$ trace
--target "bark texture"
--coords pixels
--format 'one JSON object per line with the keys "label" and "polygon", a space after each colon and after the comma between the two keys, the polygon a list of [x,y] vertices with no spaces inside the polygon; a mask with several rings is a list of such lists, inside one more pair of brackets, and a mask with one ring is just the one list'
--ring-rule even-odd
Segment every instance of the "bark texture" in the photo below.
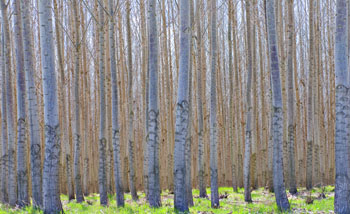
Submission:
{"label": "bark texture", "polygon": [[190,5],[188,0],[180,0],[180,42],[179,65],[178,93],[176,108],[175,138],[174,159],[174,205],[175,209],[181,212],[188,212],[188,205],[185,182],[186,173],[185,160],[185,149],[187,133],[188,129],[189,117],[189,109],[188,100],[189,102],[188,92],[189,88],[188,83],[189,62],[190,52]]}
{"label": "bark texture", "polygon": [[38,112],[37,95],[35,87],[33,57],[33,50],[32,27],[30,21],[30,4],[29,0],[21,0],[21,12],[23,29],[22,30],[23,37],[24,61],[24,67],[26,79],[26,89],[28,104],[28,108],[30,147],[30,159],[32,203],[34,207],[42,207],[43,203],[42,194],[42,183],[41,160],[41,143],[39,123]]}
{"label": "bark texture", "polygon": [[39,10],[41,55],[43,75],[44,110],[45,134],[45,153],[43,169],[43,205],[44,213],[59,213],[63,212],[60,198],[59,177],[60,147],[59,121],[58,116],[58,110],[57,91],[55,69],[55,52],[53,42],[52,15],[52,1],[44,0],[39,0]]}
{"label": "bark texture", "polygon": [[336,104],[336,115],[335,148],[335,162],[336,172],[335,189],[334,208],[336,213],[350,213],[350,197],[349,154],[349,128],[348,130],[349,122],[350,106],[349,95],[348,72],[347,43],[348,36],[347,31],[348,24],[347,21],[347,0],[337,0],[336,4],[336,21],[335,44],[335,64]]}
{"label": "bark texture", "polygon": [[81,55],[80,46],[80,25],[78,9],[77,2],[73,1],[74,24],[75,32],[75,57],[74,80],[74,110],[75,108],[74,115],[74,132],[73,136],[74,144],[74,175],[75,189],[76,199],[77,203],[81,203],[84,199],[82,187],[82,183],[80,166],[81,164],[80,160],[81,152],[81,146],[80,123],[80,94],[79,90],[80,88],[79,84],[80,62],[80,53]]}
{"label": "bark texture", "polygon": [[122,186],[121,166],[120,149],[120,131],[118,110],[118,99],[117,76],[116,65],[115,42],[115,33],[114,35],[115,25],[114,17],[115,15],[114,10],[115,6],[114,4],[114,0],[109,0],[109,11],[110,15],[109,26],[109,32],[110,64],[112,80],[112,142],[113,146],[114,168],[114,177],[116,194],[116,198],[117,206],[124,207],[124,194]]}
{"label": "bark texture", "polygon": [[275,0],[267,0],[266,10],[266,14],[267,18],[266,21],[268,37],[268,45],[270,64],[272,96],[272,108],[273,112],[272,121],[273,161],[273,182],[277,206],[283,211],[286,211],[290,209],[290,205],[286,194],[284,182],[283,167],[283,152],[282,148],[283,142],[283,117],[282,98],[281,81],[280,76],[278,55],[277,40],[276,26],[275,11]]}
{"label": "bark texture", "polygon": [[20,0],[13,1],[14,15],[13,21],[15,38],[15,57],[16,61],[17,81],[17,178],[18,182],[17,184],[18,204],[20,207],[24,207],[30,203],[28,193],[28,179],[27,156],[27,151],[26,118],[26,93],[24,65],[23,41],[22,38],[22,23],[20,5]]}
{"label": "bark texture", "polygon": [[158,99],[158,36],[156,16],[156,0],[149,0],[148,16],[149,26],[150,26],[149,33],[149,57],[148,61],[149,69],[149,93],[148,122],[148,133],[147,135],[148,143],[148,200],[151,207],[161,207],[160,188],[159,161],[159,141],[158,120],[159,116]]}
{"label": "bark texture", "polygon": [[3,53],[5,56],[4,60],[6,77],[5,75],[6,84],[6,88],[7,120],[7,124],[8,156],[8,196],[10,206],[15,206],[17,202],[17,187],[16,180],[15,157],[15,137],[13,111],[15,107],[13,102],[12,75],[11,56],[10,43],[11,45],[9,29],[8,12],[8,4],[3,0],[0,3],[1,9],[2,19],[2,23],[4,38],[3,36],[4,46],[4,51]]}
{"label": "bark texture", "polygon": [[220,207],[219,206],[218,179],[218,170],[217,166],[218,162],[217,151],[217,107],[216,84],[216,69],[217,51],[216,42],[217,34],[216,5],[217,5],[216,0],[212,0],[211,3],[211,75],[210,98],[210,170],[211,202],[211,207],[216,208]]}
{"label": "bark texture", "polygon": [[107,142],[106,137],[106,103],[105,96],[106,98],[105,91],[105,48],[104,41],[105,43],[104,34],[104,23],[105,21],[104,16],[105,10],[103,1],[99,3],[99,23],[98,25],[99,29],[98,33],[99,37],[99,72],[100,84],[99,82],[100,88],[99,87],[100,98],[99,102],[100,108],[100,119],[99,142],[99,182],[100,204],[104,206],[108,206],[107,178],[107,175],[106,164],[107,166],[106,151]]}

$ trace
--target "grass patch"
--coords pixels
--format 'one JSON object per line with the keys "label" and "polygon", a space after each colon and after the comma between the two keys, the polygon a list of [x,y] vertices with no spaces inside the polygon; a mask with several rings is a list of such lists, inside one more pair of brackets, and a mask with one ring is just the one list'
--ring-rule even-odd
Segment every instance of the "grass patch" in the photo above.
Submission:
{"label": "grass patch", "polygon": [[[199,190],[193,189],[194,203],[195,206],[190,208],[190,213],[197,213],[201,214],[210,213],[226,214],[231,213],[278,213],[279,211],[275,202],[274,194],[269,192],[263,188],[253,190],[252,195],[253,203],[248,203],[244,202],[244,189],[240,188],[235,192],[229,187],[219,187],[220,203],[220,208],[216,209],[211,208],[211,203],[209,199],[205,198],[198,198]],[[85,197],[85,201],[79,205],[73,201],[69,201],[66,195],[61,196],[62,203],[65,213],[98,214],[119,213],[123,214],[146,213],[164,214],[175,213],[173,206],[173,194],[168,191],[163,191],[161,195],[162,199],[162,207],[156,209],[150,208],[145,199],[145,195],[142,191],[138,193],[140,198],[138,202],[133,202],[130,194],[125,194],[125,207],[120,208],[116,206],[115,195],[109,195],[109,206],[105,207],[100,205],[98,194],[92,194]],[[294,196],[288,193],[288,197],[290,202],[293,213],[332,213],[334,209],[334,186],[325,186],[327,187],[318,188],[308,191],[304,188],[298,189],[298,194]],[[0,204],[0,214],[8,213],[13,214],[25,213],[32,214],[41,214],[43,212],[32,207],[26,207],[22,209],[9,207],[9,206]],[[313,204],[306,204],[306,198],[310,196],[313,200]],[[207,193],[210,198],[210,189],[207,189]],[[324,193],[326,198],[319,197]]]}

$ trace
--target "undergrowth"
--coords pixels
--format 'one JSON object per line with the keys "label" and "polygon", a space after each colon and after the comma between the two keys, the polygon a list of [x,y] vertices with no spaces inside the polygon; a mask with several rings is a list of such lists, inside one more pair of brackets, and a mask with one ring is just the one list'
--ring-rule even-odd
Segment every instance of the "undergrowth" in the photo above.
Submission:
{"label": "undergrowth", "polygon": [[[206,214],[213,213],[223,214],[236,213],[278,213],[279,211],[276,205],[274,195],[263,188],[253,190],[252,195],[253,203],[248,203],[244,202],[244,189],[240,188],[238,192],[234,192],[232,188],[224,187],[219,188],[220,202],[220,207],[216,209],[211,208],[210,200],[206,198],[198,198],[199,190],[193,189],[194,202],[194,206],[190,208],[190,213]],[[65,213],[98,214],[119,213],[123,214],[146,213],[153,213],[160,214],[175,213],[173,206],[173,195],[167,191],[163,191],[161,195],[162,197],[162,207],[156,209],[150,208],[146,202],[144,193],[139,192],[140,199],[136,202],[132,201],[130,194],[125,194],[125,207],[120,208],[116,206],[115,196],[109,195],[109,206],[105,207],[99,205],[99,194],[92,194],[85,197],[85,201],[79,204],[74,201],[68,201],[68,197],[64,195],[61,196],[62,203]],[[320,188],[315,188],[309,192],[304,189],[298,189],[298,194],[294,196],[288,193],[288,197],[291,205],[291,213],[333,213],[334,207],[334,187],[330,186]],[[43,212],[30,206],[22,209],[16,208],[11,208],[6,205],[0,205],[0,214],[8,213],[15,214],[19,213],[38,214]],[[207,192],[210,197],[210,188]]]}

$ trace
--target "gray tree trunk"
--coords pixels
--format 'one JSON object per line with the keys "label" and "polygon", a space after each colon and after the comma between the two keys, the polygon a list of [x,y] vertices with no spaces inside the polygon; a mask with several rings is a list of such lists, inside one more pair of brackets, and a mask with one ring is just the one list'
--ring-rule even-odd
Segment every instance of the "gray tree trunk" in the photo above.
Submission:
{"label": "gray tree trunk", "polygon": [[161,207],[160,189],[159,166],[159,156],[158,117],[159,116],[158,99],[158,36],[156,14],[156,0],[150,0],[149,3],[148,13],[149,39],[149,55],[148,62],[149,70],[149,93],[148,124],[148,167],[148,200],[151,207]]}
{"label": "gray tree trunk", "polygon": [[218,178],[218,171],[217,164],[218,160],[217,153],[217,109],[216,86],[216,71],[217,49],[216,45],[217,31],[217,25],[216,14],[217,6],[216,0],[212,0],[211,3],[211,63],[211,75],[210,98],[210,175],[211,197],[211,208],[219,208]]}
{"label": "gray tree trunk", "polygon": [[288,148],[289,154],[289,162],[288,167],[289,171],[288,175],[289,175],[289,191],[292,195],[297,193],[296,181],[295,168],[295,148],[294,144],[295,138],[295,127],[296,125],[294,119],[294,79],[293,74],[294,70],[293,65],[293,53],[294,49],[293,45],[294,31],[294,9],[293,0],[288,0],[287,5],[288,3],[288,45],[288,56],[287,60],[288,76],[287,75],[288,81],[287,80],[288,88],[288,140],[289,150]]}
{"label": "gray tree trunk", "polygon": [[286,194],[284,182],[283,169],[283,152],[282,148],[283,140],[283,120],[282,97],[281,82],[280,77],[279,64],[277,46],[277,40],[275,12],[275,0],[267,0],[266,11],[266,22],[268,37],[268,42],[270,65],[271,81],[272,95],[273,95],[272,99],[273,115],[272,119],[273,151],[273,179],[276,202],[279,209],[286,211],[290,209],[290,205]]}
{"label": "gray tree trunk", "polygon": [[109,26],[110,63],[112,80],[112,132],[113,136],[112,141],[113,146],[114,166],[114,174],[116,193],[116,198],[117,206],[124,207],[124,194],[122,186],[121,166],[120,149],[120,132],[118,112],[118,97],[117,78],[116,65],[115,42],[115,37],[114,33],[115,29],[115,22],[114,20],[115,16],[114,9],[115,11],[114,0],[109,0],[109,11],[110,15]]}
{"label": "gray tree trunk", "polygon": [[24,61],[22,33],[22,23],[20,5],[20,0],[13,0],[14,15],[13,22],[14,27],[15,39],[15,52],[16,60],[17,82],[17,160],[18,198],[18,206],[23,207],[30,203],[28,193],[28,179],[27,156],[27,150],[26,127],[26,86],[25,82]]}
{"label": "gray tree trunk", "polygon": [[30,150],[31,183],[32,195],[32,202],[34,207],[42,207],[43,203],[42,194],[42,183],[41,160],[41,143],[39,123],[38,114],[37,95],[36,93],[34,76],[33,57],[32,28],[30,21],[31,18],[30,13],[30,4],[29,0],[21,0],[21,7],[22,23],[23,27],[22,34],[24,54],[24,66],[26,78],[26,90],[28,103],[29,121]]}
{"label": "gray tree trunk", "polygon": [[132,55],[131,33],[130,16],[130,1],[127,1],[127,9],[126,7],[127,13],[126,21],[127,29],[127,43],[128,65],[128,98],[129,96],[128,103],[129,116],[128,120],[129,124],[128,129],[128,150],[129,172],[129,187],[131,192],[132,198],[135,201],[139,200],[138,199],[135,183],[135,179],[136,179],[135,175],[134,160],[134,134],[133,123],[134,119],[133,102],[133,93],[132,89],[133,83],[133,78]]}
{"label": "gray tree trunk", "polygon": [[313,37],[314,39],[313,27],[314,23],[313,22],[313,0],[310,0],[309,3],[310,6],[309,11],[309,59],[309,76],[308,83],[307,116],[307,153],[306,176],[306,187],[309,191],[312,187],[312,176],[313,168],[312,164],[313,154],[313,135],[314,131],[313,116],[313,111],[314,105],[313,107],[314,99],[313,87],[314,77],[314,55],[313,57],[314,51],[314,46]]}
{"label": "gray tree trunk", "polygon": [[190,56],[190,5],[188,0],[180,0],[180,45],[179,62],[178,93],[176,109],[176,119],[174,157],[174,205],[175,209],[181,212],[188,212],[188,205],[185,182],[186,174],[185,151],[186,139],[188,130],[189,116],[189,107],[188,103],[189,99],[189,95],[188,90],[189,90],[188,79]]}
{"label": "gray tree trunk", "polygon": [[245,197],[244,197],[246,202],[252,202],[250,186],[251,186],[250,177],[250,164],[251,154],[252,132],[252,105],[251,100],[252,100],[251,96],[252,82],[252,49],[251,34],[250,11],[251,9],[250,4],[250,0],[246,0],[246,12],[247,34],[247,43],[248,71],[247,87],[246,96],[247,108],[245,138],[245,147],[243,172],[244,178],[244,193]]}
{"label": "gray tree trunk", "polygon": [[3,29],[2,27],[1,48],[2,48],[1,53],[2,53],[1,58],[2,80],[2,94],[1,92],[2,98],[2,144],[1,165],[1,173],[2,171],[1,178],[1,202],[4,203],[8,203],[8,145],[7,124],[7,112],[6,91],[6,76],[4,46],[5,48],[4,37]]}
{"label": "gray tree trunk", "polygon": [[348,147],[349,139],[349,130],[348,128],[349,122],[348,118],[350,113],[349,100],[348,68],[347,47],[347,38],[348,40],[347,29],[348,25],[347,20],[347,7],[346,5],[348,1],[344,0],[337,0],[336,11],[336,22],[335,45],[335,60],[336,94],[336,121],[335,144],[335,161],[336,171],[335,190],[334,207],[336,213],[350,213],[350,200],[349,153]]}
{"label": "gray tree trunk", "polygon": [[4,36],[3,40],[5,45],[4,50],[5,57],[6,85],[7,122],[8,144],[8,191],[9,203],[11,206],[15,206],[17,202],[17,192],[15,162],[15,138],[14,125],[13,110],[15,107],[13,104],[13,95],[11,77],[12,70],[11,63],[10,46],[11,42],[10,41],[9,26],[7,9],[8,5],[6,4],[5,0],[2,0],[0,4],[1,5],[2,19],[3,30]]}
{"label": "gray tree trunk", "polygon": [[77,203],[81,203],[84,199],[82,188],[82,183],[80,166],[81,146],[80,123],[80,101],[79,84],[80,62],[80,53],[81,55],[80,46],[80,25],[77,1],[73,1],[74,22],[76,43],[75,44],[75,60],[74,83],[74,110],[75,108],[74,117],[74,131],[73,135],[74,145],[74,173],[75,189],[76,199]]}
{"label": "gray tree trunk", "polygon": [[203,105],[202,98],[203,94],[202,85],[202,73],[205,74],[202,67],[202,44],[201,25],[200,21],[201,17],[201,0],[196,0],[196,15],[197,37],[197,93],[198,93],[197,97],[198,119],[198,172],[199,188],[200,194],[199,192],[199,197],[206,198],[207,196],[205,180],[204,154],[203,129],[204,129],[203,120],[204,122],[203,113]]}
{"label": "gray tree trunk", "polygon": [[[186,174],[185,182],[187,195],[188,206],[191,207],[195,204],[193,204],[192,186],[191,165],[192,151],[191,153],[192,147],[192,117],[192,90],[189,90],[189,119],[187,135],[186,140],[185,156]],[[189,88],[192,88],[192,56],[193,44],[192,39],[194,20],[194,15],[193,0],[189,0],[190,2],[190,52],[189,73],[188,77],[189,83]]]}
{"label": "gray tree trunk", "polygon": [[43,73],[43,83],[44,105],[45,138],[45,154],[43,170],[43,203],[44,213],[57,213],[62,212],[62,206],[60,198],[59,185],[59,172],[60,150],[60,143],[58,109],[57,91],[55,69],[55,52],[53,42],[52,15],[51,8],[52,10],[52,1],[44,0],[39,0],[39,5],[40,37],[42,67]]}
{"label": "gray tree trunk", "polygon": [[104,3],[100,1],[99,8],[99,25],[98,23],[99,31],[98,33],[99,37],[99,64],[100,86],[100,98],[99,102],[100,106],[100,115],[99,150],[99,182],[100,204],[106,207],[108,204],[107,181],[106,160],[106,148],[107,144],[106,137],[106,112],[105,89],[105,65],[104,60],[105,62],[104,29]]}

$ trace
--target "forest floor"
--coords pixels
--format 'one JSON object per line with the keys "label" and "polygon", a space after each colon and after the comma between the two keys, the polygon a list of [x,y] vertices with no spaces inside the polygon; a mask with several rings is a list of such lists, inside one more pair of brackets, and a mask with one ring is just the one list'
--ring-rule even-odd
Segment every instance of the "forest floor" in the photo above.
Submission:
{"label": "forest floor", "polygon": [[[244,202],[244,189],[239,189],[238,193],[233,192],[232,188],[224,187],[219,188],[220,202],[220,208],[212,210],[209,199],[198,198],[199,190],[193,190],[194,202],[195,206],[190,208],[190,213],[205,214],[218,213],[222,214],[241,213],[278,213],[274,195],[264,188],[260,188],[252,192],[253,203],[249,203]],[[78,204],[73,201],[69,202],[67,196],[63,195],[61,198],[65,213],[105,214],[110,213],[169,213],[174,213],[173,204],[173,195],[166,191],[162,191],[162,207],[157,209],[153,209],[149,207],[145,200],[145,193],[138,192],[140,198],[138,202],[133,202],[130,194],[125,194],[125,208],[117,208],[114,196],[110,196],[110,205],[106,207],[99,206],[99,198],[98,194],[93,194],[89,196],[85,197],[85,202]],[[327,186],[322,188],[314,188],[311,192],[304,189],[298,189],[299,193],[295,196],[287,194],[291,205],[292,213],[334,213],[334,186]],[[27,207],[23,209],[14,208],[10,208],[5,205],[0,205],[0,214],[5,213],[42,213],[42,211],[35,210],[31,207]],[[206,191],[210,196],[210,188]]]}

